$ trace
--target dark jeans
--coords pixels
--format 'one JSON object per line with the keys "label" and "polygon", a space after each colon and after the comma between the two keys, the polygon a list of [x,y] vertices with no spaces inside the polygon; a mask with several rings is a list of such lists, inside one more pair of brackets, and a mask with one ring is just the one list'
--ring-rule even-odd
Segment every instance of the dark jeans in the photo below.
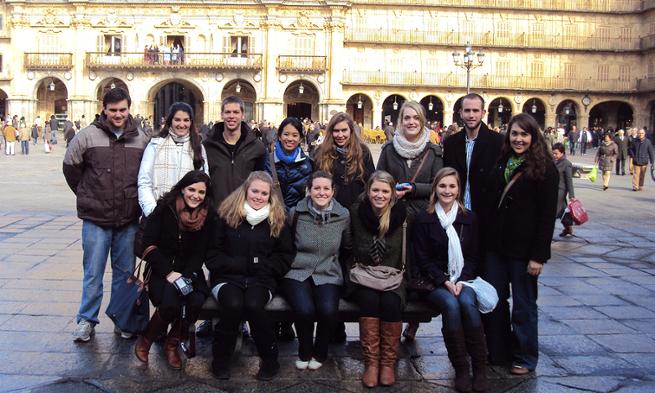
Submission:
{"label": "dark jeans", "polygon": [[220,340],[222,335],[236,336],[239,331],[241,321],[246,319],[249,323],[252,337],[255,342],[259,355],[263,357],[277,356],[274,337],[273,324],[264,308],[270,299],[269,290],[260,286],[244,288],[229,283],[222,286],[219,291],[216,299],[220,306],[220,318],[215,330],[214,340]]}
{"label": "dark jeans", "polygon": [[189,323],[194,323],[197,319],[200,311],[207,297],[202,292],[194,291],[186,296],[182,296],[174,286],[165,279],[158,278],[151,280],[151,291],[157,291],[156,298],[157,304],[153,303],[159,309],[159,313],[162,319],[170,323],[179,318],[182,314],[182,309],[185,305],[186,319]]}
{"label": "dark jeans", "polygon": [[392,291],[380,291],[357,285],[357,287],[350,298],[360,307],[360,315],[363,317],[372,317],[379,318],[383,321],[388,322],[400,322],[402,317],[401,297]]}
{"label": "dark jeans", "polygon": [[626,159],[624,158],[618,158],[617,157],[615,166],[617,175],[625,175],[625,167]]}
{"label": "dark jeans", "polygon": [[29,141],[21,141],[21,153],[25,155],[28,155],[29,153]]}
{"label": "dark jeans", "polygon": [[[513,364],[525,367],[532,371],[536,368],[538,360],[538,329],[537,298],[537,277],[529,275],[527,271],[528,260],[512,258],[493,253],[487,253],[485,260],[485,267],[483,276],[498,292],[499,301],[494,311],[483,316],[483,322],[488,345],[489,357],[492,363],[503,363],[511,360]],[[511,285],[512,303],[511,324],[509,308],[510,285]]]}
{"label": "dark jeans", "polygon": [[581,142],[580,145],[580,150],[581,154],[586,154],[587,144],[586,142]]}
{"label": "dark jeans", "polygon": [[[291,279],[282,279],[282,289],[286,299],[294,311],[294,321],[299,344],[299,358],[304,361],[309,361],[312,357],[322,363],[327,359],[330,338],[338,319],[338,308],[341,291],[341,287],[337,285],[327,284],[316,286],[311,277],[302,282]],[[317,323],[315,340],[312,345],[315,319]]]}
{"label": "dark jeans", "polygon": [[451,332],[463,330],[475,329],[481,327],[481,318],[477,306],[477,302],[474,289],[464,285],[460,294],[456,298],[445,286],[441,286],[430,293],[426,295],[425,299],[436,306],[440,310],[442,318],[442,323],[444,330]]}
{"label": "dark jeans", "polygon": [[575,147],[577,142],[569,140],[570,155],[575,155]]}

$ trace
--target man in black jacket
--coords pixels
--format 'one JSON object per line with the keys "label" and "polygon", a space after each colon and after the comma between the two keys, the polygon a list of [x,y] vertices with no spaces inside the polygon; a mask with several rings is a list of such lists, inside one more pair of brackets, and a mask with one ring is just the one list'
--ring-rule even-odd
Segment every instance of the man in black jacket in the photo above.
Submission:
{"label": "man in black jacket", "polygon": [[617,134],[614,140],[618,147],[618,155],[616,161],[616,175],[625,175],[625,163],[628,158],[629,142],[627,138],[623,129],[620,129]]}
{"label": "man in black jacket", "polygon": [[649,139],[646,138],[646,132],[644,128],[640,128],[633,142],[630,149],[630,155],[633,160],[633,167],[634,172],[633,177],[633,191],[642,191],[644,184],[644,180],[649,162],[653,166],[655,159],[655,151]]}
{"label": "man in black jacket", "polygon": [[488,176],[494,166],[502,148],[503,140],[502,135],[493,132],[482,122],[482,118],[486,112],[484,108],[484,99],[478,94],[472,93],[462,98],[462,105],[459,113],[464,122],[464,132],[459,132],[445,139],[444,144],[444,166],[455,168],[458,172],[464,192],[463,196],[465,207],[470,210],[477,211],[481,208],[485,185]]}

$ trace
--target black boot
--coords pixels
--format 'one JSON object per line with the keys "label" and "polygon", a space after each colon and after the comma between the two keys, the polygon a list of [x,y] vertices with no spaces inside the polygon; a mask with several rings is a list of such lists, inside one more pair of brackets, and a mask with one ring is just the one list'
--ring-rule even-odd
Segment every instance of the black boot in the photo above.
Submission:
{"label": "black boot", "polygon": [[486,363],[487,355],[487,350],[486,341],[483,328],[481,327],[475,329],[469,329],[465,331],[466,347],[471,360],[473,375],[472,388],[474,392],[483,392],[489,389],[489,385],[487,375],[487,367]]}
{"label": "black boot", "polygon": [[450,332],[442,329],[443,336],[448,355],[456,374],[455,381],[455,390],[462,393],[467,393],[472,391],[472,384],[467,356],[465,338],[463,330],[454,331]]}
{"label": "black boot", "polygon": [[278,349],[276,344],[272,344],[270,347],[265,350],[265,354],[260,352],[261,360],[260,367],[258,372],[255,379],[262,381],[267,381],[271,380],[278,374],[280,367],[278,360]]}
{"label": "black boot", "polygon": [[212,352],[213,356],[212,365],[212,373],[217,379],[226,380],[230,378],[230,362],[236,343],[238,334],[233,332],[223,332],[218,329],[214,331],[214,337],[212,345]]}

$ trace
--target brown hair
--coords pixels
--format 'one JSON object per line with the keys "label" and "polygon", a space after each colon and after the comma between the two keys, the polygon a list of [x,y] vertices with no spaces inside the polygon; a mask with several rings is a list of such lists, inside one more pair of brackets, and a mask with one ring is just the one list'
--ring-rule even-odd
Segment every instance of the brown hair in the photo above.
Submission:
{"label": "brown hair", "polygon": [[350,137],[347,145],[345,178],[347,183],[357,177],[364,182],[364,158],[365,150],[362,146],[361,138],[355,131],[355,125],[353,120],[349,114],[343,112],[339,112],[332,117],[327,126],[325,139],[318,149],[316,155],[317,168],[323,171],[333,175],[333,163],[338,157],[334,140],[332,133],[336,124],[346,121],[350,130]]}
{"label": "brown hair", "polygon": [[543,179],[546,169],[546,163],[552,160],[543,135],[540,131],[539,125],[531,115],[524,113],[519,113],[511,118],[508,124],[505,138],[500,157],[503,163],[507,161],[510,157],[514,153],[509,140],[511,132],[513,126],[516,125],[531,135],[531,142],[529,148],[523,155],[525,158],[525,168],[524,172],[527,177],[533,179]]}

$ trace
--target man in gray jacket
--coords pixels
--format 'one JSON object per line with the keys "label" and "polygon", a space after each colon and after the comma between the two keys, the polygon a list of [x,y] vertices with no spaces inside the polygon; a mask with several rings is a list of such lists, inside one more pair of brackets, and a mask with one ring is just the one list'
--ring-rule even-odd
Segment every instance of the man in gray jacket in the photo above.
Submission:
{"label": "man in gray jacket", "polygon": [[643,189],[645,174],[646,174],[648,163],[652,166],[655,160],[655,156],[653,146],[648,138],[646,138],[646,133],[644,128],[640,128],[631,146],[630,155],[632,157],[634,169],[633,176],[633,191],[640,191]]}

